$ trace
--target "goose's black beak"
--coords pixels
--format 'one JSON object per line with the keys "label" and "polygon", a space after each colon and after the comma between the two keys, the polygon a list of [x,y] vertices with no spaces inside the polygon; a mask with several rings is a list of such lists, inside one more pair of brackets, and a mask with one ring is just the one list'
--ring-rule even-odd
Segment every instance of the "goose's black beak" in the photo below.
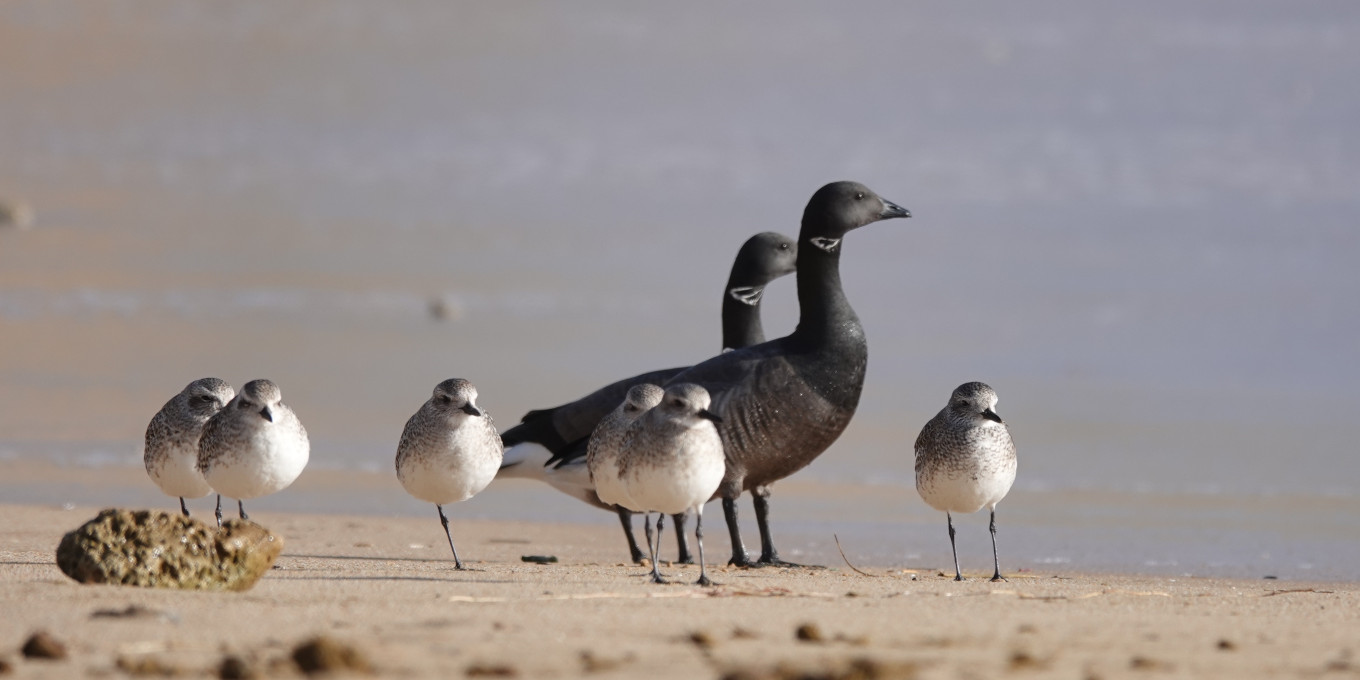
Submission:
{"label": "goose's black beak", "polygon": [[890,201],[883,199],[884,208],[879,214],[880,219],[901,218],[911,218],[910,211]]}

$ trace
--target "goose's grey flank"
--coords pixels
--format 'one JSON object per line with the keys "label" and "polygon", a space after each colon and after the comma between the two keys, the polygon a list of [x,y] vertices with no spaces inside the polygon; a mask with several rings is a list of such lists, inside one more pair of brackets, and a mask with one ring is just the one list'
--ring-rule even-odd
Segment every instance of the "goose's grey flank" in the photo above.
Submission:
{"label": "goose's grey flank", "polygon": [[915,443],[915,466],[917,489],[923,500],[934,509],[945,512],[956,572],[955,580],[963,580],[959,567],[951,512],[972,513],[986,507],[990,512],[989,528],[992,538],[994,565],[993,581],[1006,580],[1000,575],[996,544],[995,507],[1007,494],[1015,479],[1017,467],[1016,449],[1007,426],[996,412],[997,395],[992,388],[982,382],[969,382],[955,389],[947,405],[923,427]]}
{"label": "goose's grey flank", "polygon": [[[617,407],[631,387],[641,384],[662,385],[689,367],[679,367],[646,373],[612,383],[578,400],[555,408],[531,411],[515,426],[501,434],[506,449],[504,466],[497,476],[537,478],[562,491],[596,507],[611,508],[610,504],[601,502],[589,478],[585,463],[589,438],[602,418]],[[740,349],[764,341],[760,312],[764,289],[771,281],[795,271],[797,259],[797,242],[776,232],[763,232],[750,237],[740,249],[733,263],[723,294],[722,317],[722,349]],[[634,537],[629,510],[615,505],[634,562],[641,562],[643,555]],[[684,532],[684,516],[676,516],[678,562],[692,563]]]}
{"label": "goose's grey flank", "polygon": [[[270,380],[260,379],[246,383],[233,399],[205,424],[199,446],[198,465],[206,480],[218,493],[238,500],[238,512],[241,519],[248,519],[242,501],[274,493],[288,487],[301,473],[309,459],[310,446],[306,430],[290,407],[282,402],[280,388]],[[220,495],[216,515],[220,526],[221,520]]]}
{"label": "goose's grey flank", "polygon": [[[646,513],[643,526],[649,526],[650,511],[671,515],[694,512],[696,541],[699,553],[700,575],[696,583],[700,585],[713,585],[706,574],[702,536],[702,506],[713,497],[723,476],[725,465],[721,440],[713,424],[722,419],[708,409],[710,398],[705,388],[695,384],[681,383],[669,386],[658,404],[628,425],[617,464],[617,475],[623,486],[623,501],[633,511]],[[662,515],[659,515],[655,545],[648,534],[653,582],[665,583],[657,567]]]}
{"label": "goose's grey flank", "polygon": [[[719,428],[727,461],[726,475],[719,489],[732,542],[732,564],[744,566],[787,563],[779,559],[768,526],[769,485],[802,469],[829,447],[845,429],[856,411],[864,381],[868,350],[863,328],[842,289],[839,268],[843,239],[852,230],[880,220],[911,217],[909,212],[856,182],[834,182],[817,190],[806,206],[799,235],[796,278],[800,312],[799,324],[792,334],[771,341],[718,355],[672,378],[672,383],[691,382],[705,386],[713,398],[713,411],[723,418]],[[739,533],[736,501],[745,490],[752,490],[762,545],[759,562],[751,563]]]}
{"label": "goose's grey flank", "polygon": [[150,478],[169,496],[178,497],[183,515],[190,516],[184,498],[199,498],[210,494],[212,490],[197,465],[200,438],[205,423],[236,395],[233,389],[226,381],[210,377],[192,381],[179,393],[164,404],[147,426],[144,444],[144,464]]}
{"label": "goose's grey flank", "polygon": [[407,422],[398,445],[395,461],[396,474],[404,489],[415,498],[435,504],[455,561],[455,568],[461,570],[465,567],[458,556],[442,505],[467,500],[482,490],[491,482],[502,462],[502,444],[490,414],[476,405],[478,393],[472,382],[454,377],[439,383],[431,396]]}

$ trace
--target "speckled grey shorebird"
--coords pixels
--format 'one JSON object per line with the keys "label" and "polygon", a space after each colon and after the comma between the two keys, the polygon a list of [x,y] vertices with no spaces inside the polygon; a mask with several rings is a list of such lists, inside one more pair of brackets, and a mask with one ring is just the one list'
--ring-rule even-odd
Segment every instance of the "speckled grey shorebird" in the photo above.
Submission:
{"label": "speckled grey shorebird", "polygon": [[[719,416],[708,410],[710,396],[702,386],[691,384],[676,384],[667,388],[660,403],[633,421],[627,428],[618,462],[618,477],[624,488],[625,502],[632,511],[644,513],[644,527],[648,522],[652,511],[668,514],[694,513],[700,569],[699,585],[713,585],[706,573],[702,535],[702,506],[713,497],[723,477],[725,466],[722,443],[714,424],[722,421]],[[659,572],[657,555],[660,545],[660,515],[654,545],[648,531],[653,582],[666,583]]]}
{"label": "speckled grey shorebird", "polygon": [[[816,190],[804,210],[798,244],[796,279],[801,319],[792,335],[715,356],[671,378],[672,383],[691,382],[706,386],[713,398],[712,410],[724,419],[718,427],[727,460],[727,472],[719,489],[732,543],[732,564],[740,566],[794,565],[779,559],[768,525],[770,485],[804,468],[829,448],[847,427],[857,408],[864,382],[868,351],[865,332],[842,289],[839,266],[844,239],[850,231],[884,219],[911,217],[909,211],[881,197],[858,182],[834,182]],[[762,547],[759,560],[752,563],[740,538],[736,503],[742,492],[752,491]]]}
{"label": "speckled grey shorebird", "polygon": [[472,382],[454,377],[439,383],[431,396],[407,422],[398,445],[395,462],[397,476],[404,489],[415,498],[435,504],[455,561],[455,568],[461,570],[465,567],[458,556],[442,505],[468,499],[484,489],[494,478],[503,458],[502,443],[489,413],[476,405],[477,391]]}
{"label": "speckled grey shorebird", "polygon": [[618,474],[618,464],[628,427],[639,417],[659,404],[665,392],[660,386],[645,383],[632,386],[618,407],[602,419],[590,437],[587,450],[586,463],[595,492],[603,503],[630,509],[633,505]]}
{"label": "speckled grey shorebird", "polygon": [[200,437],[205,423],[235,396],[232,386],[222,380],[210,377],[196,380],[188,384],[182,391],[165,403],[148,424],[145,434],[144,464],[149,476],[166,495],[179,498],[182,512],[187,518],[190,514],[184,498],[201,498],[211,493],[212,489],[197,466]]}
{"label": "speckled grey shorebird", "polygon": [[[308,461],[310,448],[307,432],[293,411],[281,401],[281,390],[271,380],[259,379],[246,383],[233,399],[205,424],[199,445],[198,466],[209,485],[220,494],[237,499],[240,519],[248,519],[242,501],[274,493],[288,487],[301,473]],[[222,514],[219,495],[216,516],[220,527]]]}
{"label": "speckled grey shorebird", "polygon": [[1017,467],[1016,449],[1007,427],[995,410],[997,395],[991,387],[981,382],[968,382],[954,390],[947,405],[923,427],[915,443],[915,466],[917,489],[923,500],[934,509],[945,512],[956,572],[955,581],[963,580],[959,567],[951,512],[972,513],[985,507],[989,509],[994,563],[993,581],[1006,580],[1000,575],[996,544],[995,506],[1007,495],[1015,479]]}
{"label": "speckled grey shorebird", "polygon": [[[618,406],[631,386],[642,384],[662,385],[689,367],[679,367],[650,372],[615,382],[577,400],[554,408],[531,411],[518,424],[501,434],[506,447],[505,463],[497,477],[538,479],[565,493],[597,507],[612,509],[609,504],[601,502],[591,482],[585,461],[589,438],[602,418]],[[738,252],[723,290],[722,319],[722,348],[724,352],[764,342],[764,333],[761,321],[761,303],[766,286],[773,281],[795,271],[798,248],[796,240],[775,232],[762,232],[747,239]],[[631,519],[632,513],[625,508],[612,506],[619,516],[633,562],[641,562],[644,556],[635,539]],[[693,561],[685,539],[684,516],[674,516],[678,551],[677,562],[688,564]]]}

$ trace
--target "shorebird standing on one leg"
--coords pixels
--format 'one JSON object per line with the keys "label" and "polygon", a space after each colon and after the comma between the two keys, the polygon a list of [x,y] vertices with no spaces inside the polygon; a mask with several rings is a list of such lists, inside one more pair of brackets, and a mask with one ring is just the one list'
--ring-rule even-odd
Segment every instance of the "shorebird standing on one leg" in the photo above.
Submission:
{"label": "shorebird standing on one leg", "polygon": [[406,423],[396,454],[396,474],[405,490],[414,497],[435,504],[458,570],[465,569],[456,550],[442,505],[468,499],[485,488],[494,478],[503,458],[502,443],[489,414],[476,406],[477,390],[470,381],[455,378],[443,381],[436,386],[431,397]]}
{"label": "shorebird standing on one leg", "polygon": [[994,565],[993,581],[1006,580],[1000,575],[996,544],[995,507],[1007,494],[1015,479],[1017,467],[1016,449],[1006,425],[994,410],[998,397],[992,388],[982,382],[969,382],[954,389],[947,406],[925,425],[915,443],[915,466],[917,489],[924,501],[934,509],[946,512],[948,529],[956,572],[955,581],[963,580],[959,567],[951,512],[971,513],[987,507],[991,514],[989,527],[992,538]]}

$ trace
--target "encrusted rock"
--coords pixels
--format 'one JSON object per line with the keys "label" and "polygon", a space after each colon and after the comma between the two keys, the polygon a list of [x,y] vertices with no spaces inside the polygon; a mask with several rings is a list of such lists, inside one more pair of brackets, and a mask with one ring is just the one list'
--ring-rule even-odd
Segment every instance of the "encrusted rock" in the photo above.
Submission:
{"label": "encrusted rock", "polygon": [[90,521],[64,536],[57,550],[57,564],[65,574],[82,583],[104,583],[166,588],[247,591],[271,566],[283,548],[283,540],[259,525],[249,521],[227,520],[220,530],[197,520],[173,512],[106,509]]}

